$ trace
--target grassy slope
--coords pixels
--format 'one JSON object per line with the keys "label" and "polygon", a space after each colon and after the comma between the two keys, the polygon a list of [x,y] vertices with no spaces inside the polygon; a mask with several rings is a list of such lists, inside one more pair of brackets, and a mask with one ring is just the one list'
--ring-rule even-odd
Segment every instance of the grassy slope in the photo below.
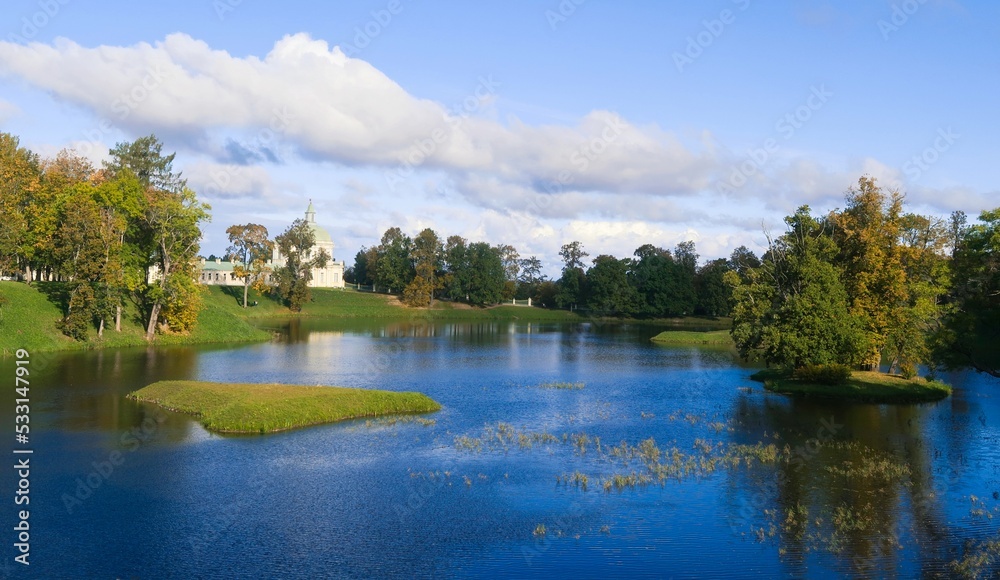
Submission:
{"label": "grassy slope", "polygon": [[130,394],[128,398],[156,404],[168,409],[198,416],[207,429],[221,432],[244,433],[265,433],[353,418],[405,413],[422,413],[440,410],[439,404],[421,393],[386,391],[337,387],[320,387],[271,384],[254,384],[214,383],[195,381],[159,381]]}
{"label": "grassy slope", "polygon": [[665,331],[651,338],[652,341],[663,344],[684,345],[729,345],[733,344],[730,334],[728,330],[720,330],[716,331],[703,332],[683,331]]}
{"label": "grassy slope", "polygon": [[432,308],[411,308],[403,306],[393,297],[387,295],[359,292],[353,290],[311,289],[312,301],[305,305],[300,313],[294,313],[270,297],[250,290],[248,302],[256,301],[258,305],[245,309],[241,307],[242,289],[213,286],[209,288],[212,299],[234,314],[251,318],[302,316],[352,318],[391,318],[484,320],[505,319],[521,319],[535,321],[580,321],[581,317],[567,311],[553,310],[531,307],[499,306],[488,308],[476,308],[437,300]]}
{"label": "grassy slope", "polygon": [[772,370],[765,370],[751,375],[751,379],[764,382],[766,388],[776,393],[875,403],[915,403],[936,401],[948,397],[953,390],[949,385],[936,381],[929,381],[919,378],[909,380],[897,375],[889,375],[884,373],[855,371],[845,384],[832,386],[803,383],[790,377],[788,373]]}
{"label": "grassy slope", "polygon": [[[89,342],[76,342],[63,335],[56,325],[62,314],[59,306],[36,288],[17,282],[0,282],[0,295],[8,300],[0,308],[0,354],[10,354],[21,347],[33,352],[69,349],[88,349],[92,348],[138,346],[146,345],[143,326],[136,321],[134,316],[123,316],[122,332],[118,333],[106,328],[103,339],[98,339],[95,331],[91,332]],[[270,334],[255,328],[243,319],[235,315],[206,290],[204,308],[199,315],[196,329],[191,334],[177,335],[159,335],[156,339],[156,344],[180,344],[222,342],[241,342],[269,340]]]}

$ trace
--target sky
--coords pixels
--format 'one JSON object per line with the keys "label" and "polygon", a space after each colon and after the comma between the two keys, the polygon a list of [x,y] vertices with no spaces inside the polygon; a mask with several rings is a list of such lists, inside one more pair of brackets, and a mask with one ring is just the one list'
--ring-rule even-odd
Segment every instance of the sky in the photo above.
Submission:
{"label": "sky", "polygon": [[590,255],[627,256],[644,243],[668,248],[692,239],[703,261],[726,256],[740,244],[762,254],[769,232],[783,231],[782,218],[807,203],[817,215],[844,206],[845,192],[865,174],[906,194],[908,211],[942,217],[960,209],[972,217],[1000,205],[1000,34],[1000,3],[968,0],[711,0],[700,2],[619,0],[344,1],[178,0],[167,3],[83,0],[7,0],[0,22],[0,128],[45,158],[69,147],[100,165],[113,145],[155,132],[198,197],[212,206],[212,222],[204,227],[203,255],[225,253],[228,225],[260,222],[276,236],[312,202],[336,245],[335,258],[351,265],[360,247],[376,245],[386,228],[397,226],[412,236],[429,226],[441,235],[515,246],[522,256],[537,255],[550,276],[559,276],[559,246],[579,240]]}

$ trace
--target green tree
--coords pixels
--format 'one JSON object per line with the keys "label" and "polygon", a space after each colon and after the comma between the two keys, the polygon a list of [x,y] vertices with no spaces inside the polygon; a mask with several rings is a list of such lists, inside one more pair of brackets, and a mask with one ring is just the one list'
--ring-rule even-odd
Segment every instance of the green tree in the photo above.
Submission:
{"label": "green tree", "polygon": [[385,232],[377,249],[377,259],[375,273],[375,283],[391,292],[401,293],[413,278],[415,274],[410,255],[413,241],[397,227],[392,227]]}
{"label": "green tree", "polygon": [[953,263],[953,288],[950,296],[953,303],[937,336],[936,360],[948,368],[967,366],[1000,378],[1000,207],[980,214],[979,223],[966,227],[957,243]]}
{"label": "green tree", "polygon": [[593,260],[593,266],[586,271],[587,302],[588,308],[597,312],[621,316],[629,316],[638,311],[640,300],[638,292],[629,284],[629,271],[632,264],[631,260],[625,259],[620,259],[607,255],[601,255]]}
{"label": "green tree", "polygon": [[635,249],[631,278],[633,284],[641,298],[640,313],[650,317],[661,317],[673,315],[673,298],[671,294],[670,280],[674,270],[673,258],[670,251],[650,244],[646,244]]}
{"label": "green tree", "polygon": [[584,265],[583,258],[588,257],[588,253],[584,251],[582,243],[578,241],[574,241],[562,246],[559,253],[564,262],[564,269],[577,268],[582,270]]}
{"label": "green tree", "polygon": [[118,143],[110,152],[110,159],[104,163],[105,168],[113,175],[119,174],[122,170],[127,169],[135,175],[144,188],[152,188],[164,191],[179,193],[186,187],[186,181],[182,178],[180,173],[174,173],[172,165],[176,154],[162,155],[163,145],[155,135],[151,134],[131,142]]}
{"label": "green tree", "polygon": [[746,270],[744,278],[735,270],[725,273],[725,279],[733,288],[734,299],[732,336],[742,356],[749,359],[758,358],[769,364],[792,369],[811,364],[855,364],[861,357],[865,344],[860,321],[849,311],[848,298],[837,267],[832,263],[837,253],[836,244],[827,233],[828,224],[815,219],[810,215],[808,206],[804,206],[785,220],[789,230],[777,240],[772,240],[760,267]]}
{"label": "green tree", "polygon": [[0,133],[0,217],[0,273],[19,271],[23,274],[26,282],[32,282],[32,270],[31,263],[34,256],[34,245],[29,236],[30,214],[34,209],[35,199],[40,189],[41,171],[38,156],[20,145],[19,139],[10,133]]}
{"label": "green tree", "polygon": [[469,255],[467,241],[460,236],[454,235],[447,238],[444,250],[445,274],[442,281],[446,297],[454,301],[466,300],[470,283],[471,271],[469,267]]}
{"label": "green tree", "polygon": [[694,281],[697,302],[695,308],[695,313],[716,317],[729,315],[731,307],[731,289],[724,279],[725,274],[730,268],[728,260],[723,258],[709,262],[698,269]]}
{"label": "green tree", "polygon": [[284,265],[274,270],[277,281],[276,290],[287,306],[294,312],[301,311],[303,305],[311,299],[309,284],[312,279],[312,269],[317,268],[325,268],[331,258],[324,248],[313,252],[316,243],[315,234],[307,221],[301,218],[295,220],[284,232],[275,238],[275,243],[285,261]]}
{"label": "green tree", "polygon": [[230,260],[234,262],[234,275],[244,282],[243,309],[247,308],[248,290],[252,284],[260,291],[267,272],[266,263],[271,254],[273,247],[273,243],[268,236],[268,231],[264,225],[250,223],[243,225],[233,225],[226,230],[231,246],[226,250]]}
{"label": "green tree", "polygon": [[200,294],[194,281],[195,275],[194,261],[198,254],[201,237],[200,223],[209,219],[209,206],[198,201],[196,194],[186,187],[177,192],[150,187],[146,192],[146,201],[144,223],[153,244],[152,258],[157,274],[149,291],[150,313],[146,331],[146,340],[152,340],[162,314],[170,329],[176,332],[187,331],[193,328],[200,306]]}
{"label": "green tree", "polygon": [[539,284],[545,280],[545,276],[542,273],[542,264],[540,259],[535,256],[531,256],[519,260],[519,269],[517,291],[515,296],[519,299],[536,298],[537,291]]}
{"label": "green tree", "polygon": [[470,304],[482,306],[494,305],[501,301],[504,287],[505,275],[501,255],[496,248],[485,242],[476,242],[468,245],[468,285],[467,290],[468,300]]}
{"label": "green tree", "polygon": [[556,302],[560,307],[565,308],[586,303],[586,276],[582,259],[590,255],[583,250],[582,242],[574,241],[562,246],[559,253],[564,262],[563,273],[558,283],[559,291],[555,298]]}
{"label": "green tree", "polygon": [[414,269],[414,276],[404,290],[402,301],[408,305],[418,307],[426,307],[432,304],[435,292],[441,285],[437,275],[441,267],[443,248],[439,237],[432,229],[426,228],[417,235],[412,244],[411,259]]}

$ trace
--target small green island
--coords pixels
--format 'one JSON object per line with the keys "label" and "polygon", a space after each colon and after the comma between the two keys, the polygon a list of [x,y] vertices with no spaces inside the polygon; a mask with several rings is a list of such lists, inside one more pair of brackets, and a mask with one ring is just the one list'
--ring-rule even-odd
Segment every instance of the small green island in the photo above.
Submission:
{"label": "small green island", "polygon": [[765,369],[752,374],[749,378],[763,383],[768,391],[788,395],[842,400],[847,401],[886,404],[909,404],[939,401],[951,395],[952,387],[942,382],[916,377],[909,379],[899,375],[872,371],[850,371],[847,376],[838,380],[826,380],[821,376],[811,378],[800,374],[778,369]]}
{"label": "small green island", "polygon": [[655,343],[673,345],[734,345],[729,330],[719,330],[703,332],[695,331],[689,331],[667,330],[649,339]]}
{"label": "small green island", "polygon": [[441,405],[422,393],[324,386],[312,386],[272,384],[221,383],[181,380],[156,382],[129,394],[128,399],[155,404],[168,410],[195,415],[208,430],[223,433],[268,433],[356,418],[398,414],[426,413],[440,410]]}

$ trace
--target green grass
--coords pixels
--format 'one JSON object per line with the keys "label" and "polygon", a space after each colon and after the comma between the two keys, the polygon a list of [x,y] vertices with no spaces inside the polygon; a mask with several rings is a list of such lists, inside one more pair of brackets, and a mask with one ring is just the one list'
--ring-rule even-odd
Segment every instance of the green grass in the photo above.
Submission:
{"label": "green grass", "polygon": [[253,318],[270,318],[294,316],[350,318],[379,318],[439,320],[512,320],[570,322],[584,320],[580,315],[563,310],[551,310],[542,308],[507,305],[482,308],[436,300],[431,308],[412,308],[404,306],[393,296],[356,291],[352,289],[311,289],[312,300],[303,306],[301,312],[294,313],[268,295],[262,295],[252,289],[249,293],[249,302],[257,301],[258,306],[242,309],[242,288],[209,286],[211,301],[216,301],[232,314]]}
{"label": "green grass", "polygon": [[840,385],[826,385],[810,384],[791,378],[790,372],[768,369],[753,374],[750,378],[764,383],[765,388],[773,392],[791,395],[835,399],[861,402],[905,404],[938,401],[951,395],[952,388],[945,383],[918,378],[910,379],[878,372],[854,371],[850,379]]}
{"label": "green grass", "polygon": [[268,384],[215,383],[196,381],[159,381],[130,394],[129,399],[156,404],[169,410],[196,415],[207,429],[218,432],[233,433],[267,433],[361,417],[375,417],[393,414],[418,413],[437,411],[442,407],[424,394],[412,392],[395,392],[354,388]]}
{"label": "green grass", "polygon": [[651,339],[653,341],[661,344],[684,345],[729,345],[733,344],[730,334],[728,330],[720,330],[705,332],[683,331],[671,331],[662,332]]}
{"label": "green grass", "polygon": [[[115,332],[112,325],[105,329],[104,336],[99,339],[96,330],[91,330],[88,341],[78,342],[63,335],[56,325],[62,317],[59,295],[62,285],[58,283],[37,283],[29,286],[21,282],[0,282],[0,297],[7,299],[0,307],[0,355],[8,355],[23,347],[31,352],[112,347],[143,346],[147,344],[144,337],[145,329],[134,310],[127,309],[123,316],[121,332]],[[205,308],[199,313],[197,326],[191,333],[171,335],[156,335],[155,344],[178,344],[264,341],[270,339],[270,334],[252,326],[243,318],[233,313],[225,302],[218,299],[206,288],[203,294]]]}

